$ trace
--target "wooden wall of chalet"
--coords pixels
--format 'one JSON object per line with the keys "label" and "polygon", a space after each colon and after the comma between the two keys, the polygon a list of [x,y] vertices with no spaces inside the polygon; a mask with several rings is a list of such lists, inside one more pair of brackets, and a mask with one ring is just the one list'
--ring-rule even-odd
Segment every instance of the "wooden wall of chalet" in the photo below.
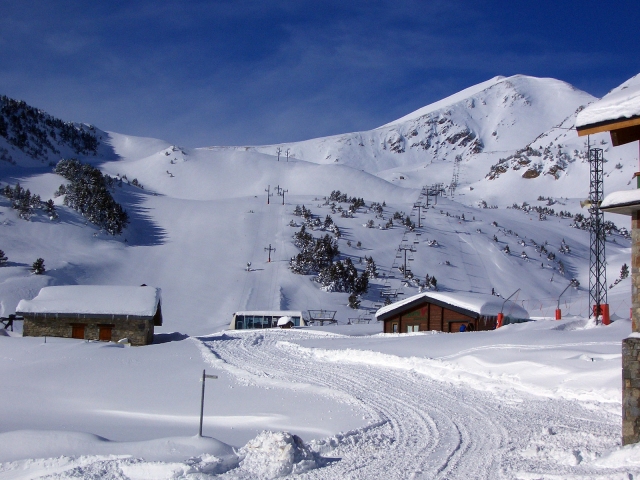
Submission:
{"label": "wooden wall of chalet", "polygon": [[384,320],[384,333],[394,333],[394,325],[397,325],[397,333],[407,333],[411,325],[412,331],[425,331],[459,332],[461,325],[473,324],[475,330],[491,330],[495,328],[496,322],[495,317],[483,317],[466,315],[444,307],[430,303],[425,302],[408,311]]}

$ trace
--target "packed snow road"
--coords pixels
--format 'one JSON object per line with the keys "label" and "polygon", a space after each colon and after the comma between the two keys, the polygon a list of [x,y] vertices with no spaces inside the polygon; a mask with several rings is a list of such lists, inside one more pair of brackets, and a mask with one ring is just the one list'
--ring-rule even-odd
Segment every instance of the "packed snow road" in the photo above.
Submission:
{"label": "packed snow road", "polygon": [[[396,370],[382,365],[331,361],[331,351],[301,347],[294,342],[319,336],[316,332],[274,330],[230,333],[201,338],[203,355],[215,367],[258,379],[265,378],[294,386],[313,385],[344,401],[357,403],[371,420],[367,427],[310,443],[311,447],[325,459],[324,467],[303,473],[304,478],[377,478],[396,479],[419,478],[429,479],[514,478],[631,478],[629,468],[602,462],[602,453],[619,445],[619,417],[593,409],[586,409],[577,402],[553,399],[542,399],[524,394],[498,395],[434,379],[412,372]],[[232,478],[243,475],[238,469],[225,474]],[[323,336],[329,342],[335,337]],[[305,408],[293,404],[290,408]]]}

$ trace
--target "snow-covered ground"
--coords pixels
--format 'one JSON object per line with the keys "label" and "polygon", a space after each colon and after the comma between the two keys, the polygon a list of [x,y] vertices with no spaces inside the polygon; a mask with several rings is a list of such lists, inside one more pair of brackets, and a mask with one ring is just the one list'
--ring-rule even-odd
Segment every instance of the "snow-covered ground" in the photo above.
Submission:
{"label": "snow-covered ground", "polygon": [[[21,299],[33,299],[44,285],[149,285],[161,288],[164,323],[155,345],[137,348],[65,339],[21,338],[19,323],[13,337],[0,336],[0,446],[0,478],[202,478],[208,474],[232,478],[265,478],[296,473],[312,478],[627,478],[640,474],[637,447],[620,448],[620,341],[629,334],[630,280],[618,278],[622,264],[630,262],[630,240],[623,230],[607,236],[607,272],[613,325],[596,327],[589,322],[588,281],[589,231],[575,227],[573,218],[534,211],[530,207],[585,214],[578,203],[588,196],[589,171],[583,142],[572,129],[577,110],[596,99],[557,80],[499,76],[377,129],[280,146],[184,148],[163,141],[103,132],[98,155],[80,158],[125,181],[113,193],[133,220],[122,236],[112,238],[55,199],[60,218],[52,222],[41,212],[25,222],[0,195],[0,246],[9,260],[0,270],[0,315],[12,314]],[[355,323],[371,318],[382,302],[381,291],[397,290],[399,300],[420,292],[417,282],[402,278],[400,245],[413,247],[406,260],[417,281],[435,275],[439,291],[509,295],[537,321],[488,332],[383,335],[379,323]],[[372,256],[379,270],[358,310],[348,308],[347,293],[325,292],[311,276],[293,275],[287,264],[298,251],[291,238],[303,222],[293,209],[304,204],[320,221],[330,215],[341,231],[339,251],[362,271],[361,258]],[[340,324],[283,331],[226,331],[233,312],[244,310],[304,310],[333,309]],[[64,180],[41,162],[23,156],[0,138],[16,163],[0,162],[1,187],[18,183],[47,200]],[[605,193],[632,188],[631,175],[636,170],[637,148],[633,145],[612,149],[606,134],[592,136],[591,142],[605,150]],[[364,199],[367,206],[344,218],[324,199],[334,190]],[[203,439],[197,438],[201,370],[220,376],[207,382]],[[399,211],[421,226],[410,232],[396,221],[391,229],[380,228]],[[457,182],[437,199],[425,197],[422,187],[441,181],[449,187],[455,177]],[[33,276],[28,269],[37,257],[45,258],[46,274]],[[619,227],[629,228],[628,217],[605,215]],[[550,321],[559,302],[564,320]],[[574,277],[581,283],[557,299]],[[371,207],[371,202],[386,203],[381,215]],[[330,233],[319,226],[309,230],[315,236]],[[264,248],[276,248],[269,263]],[[284,196],[266,196],[284,187]],[[144,188],[126,184],[136,178]]]}
{"label": "snow-covered ground", "polygon": [[[619,320],[608,326],[596,326],[578,318],[559,321],[541,320],[508,326],[494,332],[389,334],[373,333],[379,325],[330,326],[289,330],[232,331],[201,337],[190,337],[139,349],[67,339],[0,337],[4,369],[0,403],[10,406],[3,416],[0,478],[89,478],[102,471],[103,478],[175,478],[198,474],[221,474],[225,478],[270,478],[295,471],[307,478],[372,478],[384,472],[385,478],[622,478],[640,474],[637,447],[620,448],[620,340],[629,333],[629,321]],[[203,439],[197,439],[200,386],[198,380],[202,368],[220,377],[207,382]],[[254,439],[261,430],[290,432],[300,437],[306,445],[270,433]]]}

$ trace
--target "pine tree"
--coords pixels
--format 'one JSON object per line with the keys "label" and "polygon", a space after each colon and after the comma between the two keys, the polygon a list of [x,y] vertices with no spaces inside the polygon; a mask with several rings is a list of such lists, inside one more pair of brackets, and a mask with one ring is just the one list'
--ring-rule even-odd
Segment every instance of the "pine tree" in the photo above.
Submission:
{"label": "pine tree", "polygon": [[8,259],[3,250],[0,250],[0,266],[5,266],[6,264]]}
{"label": "pine tree", "polygon": [[626,279],[629,275],[629,268],[627,264],[626,263],[622,265],[620,273],[620,279]]}
{"label": "pine tree", "polygon": [[53,200],[49,199],[48,201],[44,203],[44,207],[46,215],[52,220],[58,219],[58,215],[54,205]]}
{"label": "pine tree", "polygon": [[352,294],[348,297],[349,307],[353,309],[358,309],[360,306],[361,302],[358,297],[355,293],[350,293]]}
{"label": "pine tree", "polygon": [[377,278],[378,274],[376,265],[372,257],[369,257],[365,256],[366,267],[366,271],[368,274],[370,279],[371,278]]}
{"label": "pine tree", "polygon": [[45,270],[44,259],[40,258],[37,259],[37,260],[33,262],[31,270],[33,274],[39,275],[44,274]]}

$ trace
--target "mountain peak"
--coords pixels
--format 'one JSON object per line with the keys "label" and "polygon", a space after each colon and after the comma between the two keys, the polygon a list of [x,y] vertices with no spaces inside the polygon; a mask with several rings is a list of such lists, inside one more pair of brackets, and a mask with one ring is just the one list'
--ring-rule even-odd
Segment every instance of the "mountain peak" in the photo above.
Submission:
{"label": "mountain peak", "polygon": [[424,116],[439,110],[444,109],[471,98],[477,98],[483,92],[487,92],[498,85],[506,85],[510,88],[516,89],[519,94],[526,97],[530,95],[540,97],[566,98],[571,97],[570,102],[574,103],[576,99],[579,103],[586,104],[594,99],[585,92],[580,91],[566,82],[551,78],[540,78],[519,74],[508,77],[498,76],[469,87],[449,96],[414,111],[398,119],[379,127],[384,128],[404,123]]}

